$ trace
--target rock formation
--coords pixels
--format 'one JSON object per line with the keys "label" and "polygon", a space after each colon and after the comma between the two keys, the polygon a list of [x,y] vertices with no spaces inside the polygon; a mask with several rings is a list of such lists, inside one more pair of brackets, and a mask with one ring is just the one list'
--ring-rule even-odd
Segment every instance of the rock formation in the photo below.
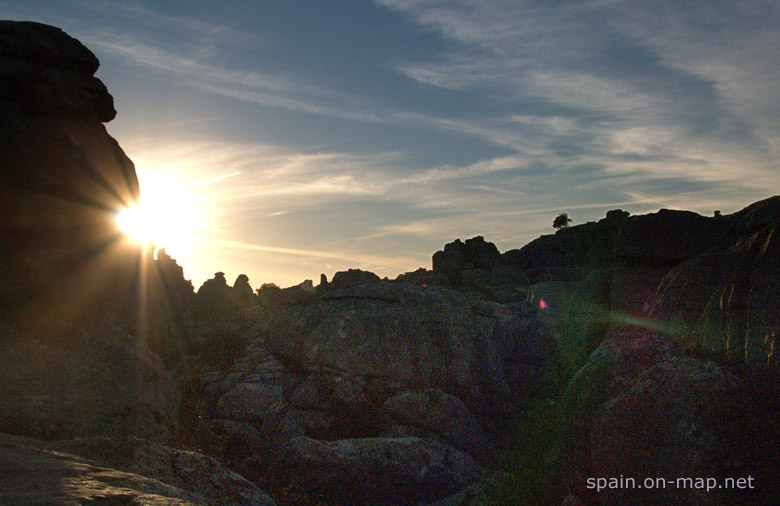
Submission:
{"label": "rock formation", "polygon": [[490,269],[498,265],[500,260],[500,253],[494,244],[486,241],[481,235],[462,242],[458,239],[445,245],[444,249],[435,253],[432,260],[434,273],[447,273],[473,269]]}
{"label": "rock formation", "polygon": [[4,271],[0,297],[4,324],[12,323],[8,334],[47,332],[83,318],[84,313],[100,305],[128,307],[139,259],[138,248],[122,240],[115,222],[117,213],[137,201],[139,189],[134,166],[102,124],[115,116],[113,100],[102,83],[93,76],[99,65],[95,56],[80,43],[57,28],[36,23],[3,21],[0,25],[0,162],[3,168],[0,178],[0,256]]}

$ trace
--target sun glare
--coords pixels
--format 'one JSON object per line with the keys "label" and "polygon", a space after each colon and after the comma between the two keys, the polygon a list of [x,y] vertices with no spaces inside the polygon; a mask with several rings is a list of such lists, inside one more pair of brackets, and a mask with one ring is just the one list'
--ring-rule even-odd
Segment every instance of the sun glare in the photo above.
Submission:
{"label": "sun glare", "polygon": [[178,184],[169,176],[156,173],[138,173],[141,187],[141,199],[138,205],[119,212],[116,219],[118,226],[128,238],[145,246],[153,246],[166,249],[171,255],[185,256],[193,246],[200,228],[201,220],[195,196],[189,192],[187,184]]}

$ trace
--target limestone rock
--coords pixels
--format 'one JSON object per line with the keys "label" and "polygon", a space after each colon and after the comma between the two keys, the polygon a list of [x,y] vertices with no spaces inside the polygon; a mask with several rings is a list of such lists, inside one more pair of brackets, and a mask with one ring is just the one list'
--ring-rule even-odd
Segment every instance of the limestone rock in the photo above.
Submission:
{"label": "limestone rock", "polygon": [[265,384],[243,383],[236,386],[219,399],[217,410],[221,417],[236,420],[256,422],[261,421],[279,404],[284,403],[281,387]]}
{"label": "limestone rock", "polygon": [[332,281],[326,285],[328,290],[343,288],[347,288],[363,284],[379,282],[380,278],[372,272],[358,269],[350,269],[346,271],[340,271],[334,274]]}
{"label": "limestone rock", "polygon": [[383,404],[381,409],[384,417],[390,424],[416,427],[443,439],[457,448],[475,456],[483,455],[489,444],[489,440],[483,432],[480,425],[462,402],[456,397],[447,394],[437,388],[413,392],[406,392],[398,394],[390,398]]}
{"label": "limestone rock", "polygon": [[780,217],[777,221],[737,242],[731,249],[696,257],[676,267],[664,279],[652,304],[650,313],[653,317],[669,323],[668,332],[686,345],[740,360],[751,368],[779,368],[780,360],[777,354],[780,323],[780,299],[776,295],[780,289]]}
{"label": "limestone rock", "polygon": [[651,367],[673,356],[677,349],[673,343],[665,337],[646,332],[612,337],[604,342],[591,354],[586,363],[571,379],[564,391],[558,416],[557,429],[556,457],[553,466],[568,489],[578,491],[585,497],[589,493],[585,488],[585,478],[592,476],[589,457],[590,443],[590,434],[596,414],[602,405],[632,385],[634,380]]}
{"label": "limestone rock", "polygon": [[508,317],[506,308],[438,287],[423,287],[394,283],[375,283],[330,292],[309,306],[293,308],[275,317],[268,325],[266,344],[291,373],[337,375],[345,378],[341,385],[363,385],[343,392],[344,406],[357,405],[352,411],[376,422],[374,415],[365,409],[370,404],[380,405],[390,396],[401,391],[440,387],[461,399],[479,420],[492,417],[501,418],[499,412],[514,409],[515,392],[529,387],[521,376],[515,375],[502,354],[507,348],[494,340],[494,328]]}
{"label": "limestone rock", "polygon": [[0,346],[0,431],[46,439],[94,436],[123,436],[132,435],[167,440],[173,435],[178,414],[179,397],[172,378],[160,359],[143,344],[117,327],[107,326],[86,330],[78,335],[58,336],[49,340],[9,340]]}
{"label": "limestone rock", "polygon": [[435,253],[432,260],[434,273],[447,273],[473,269],[492,269],[500,263],[500,254],[495,244],[485,241],[481,235],[462,242],[458,239],[445,245],[444,249]]}
{"label": "limestone rock", "polygon": [[[717,477],[732,476],[736,470],[743,467],[749,454],[741,443],[742,439],[732,421],[744,417],[743,387],[739,380],[712,362],[703,362],[687,357],[675,357],[654,366],[638,377],[631,387],[604,405],[596,416],[591,445],[593,476],[662,477],[668,479],[683,477]],[[647,487],[640,489],[606,489],[600,494],[604,504],[638,505],[650,504],[665,505],[713,505],[737,502],[751,503],[749,490],[707,490],[679,487]]]}
{"label": "limestone rock", "polygon": [[445,444],[418,438],[372,438],[341,440],[326,442],[318,441],[305,437],[299,437],[292,440],[281,457],[278,474],[310,492],[320,493],[345,505],[384,505],[391,504],[402,506],[437,500],[458,491],[477,480],[480,470],[472,458]]}
{"label": "limestone rock", "polygon": [[0,489],[0,502],[7,504],[45,504],[49,505],[98,504],[156,505],[273,506],[274,502],[252,483],[222,466],[214,459],[194,452],[182,451],[135,438],[123,439],[96,438],[46,443],[27,438],[21,438],[0,434],[0,467],[12,466],[15,472],[4,475]]}
{"label": "limestone rock", "polygon": [[101,82],[93,76],[98,64],[94,55],[76,40],[56,28],[38,23],[2,21],[0,25],[0,162],[0,233],[3,239],[0,257],[4,272],[0,290],[1,322],[9,328],[6,334],[46,335],[95,316],[88,313],[102,307],[116,312],[125,307],[129,316],[135,308],[132,300],[137,292],[137,267],[141,253],[137,246],[123,240],[116,225],[116,213],[138,201],[139,187],[133,164],[101,123],[114,118],[113,100]]}

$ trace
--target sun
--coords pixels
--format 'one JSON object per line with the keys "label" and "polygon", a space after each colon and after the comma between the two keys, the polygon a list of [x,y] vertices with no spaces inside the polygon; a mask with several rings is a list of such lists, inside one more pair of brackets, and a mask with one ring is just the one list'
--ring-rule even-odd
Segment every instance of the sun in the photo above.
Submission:
{"label": "sun", "polygon": [[137,205],[122,210],[117,214],[116,221],[118,228],[130,239],[146,247],[165,248],[170,255],[186,256],[193,247],[201,227],[201,215],[196,196],[189,191],[188,185],[177,182],[168,174],[156,172],[138,172],[141,189],[141,199]]}

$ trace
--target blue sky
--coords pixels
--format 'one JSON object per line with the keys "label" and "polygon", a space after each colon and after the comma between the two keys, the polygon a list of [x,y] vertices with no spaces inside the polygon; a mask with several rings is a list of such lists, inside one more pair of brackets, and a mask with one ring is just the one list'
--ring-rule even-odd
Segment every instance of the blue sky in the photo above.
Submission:
{"label": "blue sky", "polygon": [[114,97],[119,116],[106,127],[135,162],[140,175],[162,173],[198,197],[203,220],[198,240],[187,249],[172,251],[197,286],[219,269],[231,279],[245,272],[255,288],[265,282],[289,285],[355,266],[389,277],[430,264],[430,255],[452,239],[483,235],[506,251],[551,231],[553,216],[567,211],[575,224],[595,220],[618,206],[635,214],[679,207],[710,215],[717,208],[725,214],[780,191],[780,3],[773,1],[420,1],[416,0],[219,2],[0,1],[0,18],[52,23],[84,42],[102,61],[98,74]]}

